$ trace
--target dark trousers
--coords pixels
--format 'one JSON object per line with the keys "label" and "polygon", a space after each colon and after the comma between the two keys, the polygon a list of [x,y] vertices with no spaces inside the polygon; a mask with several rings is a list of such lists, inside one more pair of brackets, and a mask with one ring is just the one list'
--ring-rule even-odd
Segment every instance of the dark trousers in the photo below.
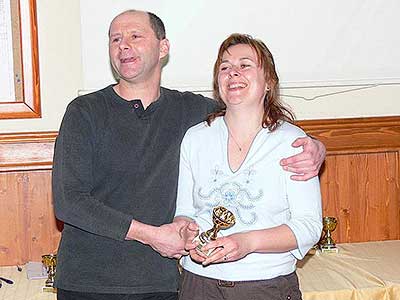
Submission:
{"label": "dark trousers", "polygon": [[57,289],[57,300],[177,300],[178,298],[177,293],[168,293],[170,292],[162,293],[156,293],[134,294],[108,294],[90,293],[69,291],[60,289]]}
{"label": "dark trousers", "polygon": [[225,281],[204,277],[185,271],[182,274],[179,300],[283,300],[301,300],[302,298],[299,288],[298,279],[295,272],[287,275],[277,277],[272,279],[249,281]]}

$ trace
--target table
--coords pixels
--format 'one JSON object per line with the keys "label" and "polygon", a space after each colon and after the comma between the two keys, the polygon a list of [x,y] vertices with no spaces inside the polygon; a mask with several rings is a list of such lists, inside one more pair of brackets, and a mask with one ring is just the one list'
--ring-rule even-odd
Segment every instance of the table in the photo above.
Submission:
{"label": "table", "polygon": [[339,253],[321,254],[307,255],[303,260],[298,263],[297,273],[299,277],[300,287],[303,293],[303,300],[400,300],[400,240],[395,241],[389,241],[358,243],[338,244]]}
{"label": "table", "polygon": [[13,280],[14,284],[10,285],[3,282],[3,284],[0,290],[0,300],[56,300],[56,294],[49,292],[42,292],[42,288],[44,285],[46,279],[28,280],[26,272],[26,267],[22,265],[22,270],[20,273],[15,265],[10,267],[0,267],[0,276]]}
{"label": "table", "polygon": [[[400,300],[400,240],[390,241],[360,243],[338,244],[339,253],[307,255],[303,260],[298,263],[297,273],[299,277],[300,287],[303,293],[303,300]],[[0,267],[0,276],[12,279],[15,284],[9,285],[4,283],[0,291],[0,300],[56,300],[56,294],[43,292],[40,290],[44,284],[45,279],[35,280],[28,280],[24,266],[22,272],[18,272],[16,267]]]}

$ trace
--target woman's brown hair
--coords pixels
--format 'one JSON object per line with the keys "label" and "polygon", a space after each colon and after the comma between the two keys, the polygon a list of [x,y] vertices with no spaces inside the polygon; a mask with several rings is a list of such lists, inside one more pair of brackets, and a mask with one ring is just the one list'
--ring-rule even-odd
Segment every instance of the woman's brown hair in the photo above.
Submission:
{"label": "woman's brown hair", "polygon": [[269,89],[264,99],[264,110],[262,126],[272,131],[276,129],[279,124],[279,121],[284,121],[293,122],[294,118],[294,114],[286,107],[281,103],[279,95],[279,79],[275,69],[275,65],[273,57],[266,45],[261,40],[253,38],[249,35],[236,33],[231,35],[223,41],[219,49],[217,59],[214,65],[213,76],[213,86],[214,98],[218,101],[219,107],[218,111],[209,115],[206,121],[210,125],[213,120],[217,117],[225,115],[226,109],[226,105],[222,100],[219,92],[218,75],[223,55],[226,51],[229,52],[229,48],[235,45],[242,44],[249,45],[256,53],[258,60],[258,66],[264,70],[265,78]]}

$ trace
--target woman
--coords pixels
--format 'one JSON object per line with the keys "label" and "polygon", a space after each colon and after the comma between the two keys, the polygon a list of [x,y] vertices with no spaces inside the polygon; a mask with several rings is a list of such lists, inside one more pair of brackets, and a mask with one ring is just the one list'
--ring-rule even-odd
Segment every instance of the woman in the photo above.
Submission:
{"label": "woman", "polygon": [[293,155],[296,150],[290,146],[295,139],[306,134],[292,123],[293,115],[279,101],[279,82],[272,55],[264,43],[247,35],[233,34],[222,43],[214,68],[214,92],[221,105],[221,111],[210,116],[207,121],[189,129],[182,141],[176,219],[187,218],[194,220],[202,232],[212,226],[211,215],[212,209],[217,206],[224,206],[236,216],[236,224],[228,229],[221,231],[223,235],[202,248],[203,252],[213,250],[208,257],[195,250],[190,250],[190,256],[182,260],[183,272],[180,299],[302,299],[295,270],[296,264],[319,239],[321,232],[321,203],[318,177],[304,182],[290,180],[289,174],[281,169],[279,162],[282,157]]}

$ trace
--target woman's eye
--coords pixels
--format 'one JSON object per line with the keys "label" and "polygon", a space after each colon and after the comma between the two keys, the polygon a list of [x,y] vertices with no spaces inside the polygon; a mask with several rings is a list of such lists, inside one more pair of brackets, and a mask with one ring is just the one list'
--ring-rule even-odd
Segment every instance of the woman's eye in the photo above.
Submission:
{"label": "woman's eye", "polygon": [[220,69],[220,71],[224,71],[228,70],[228,66],[221,66]]}
{"label": "woman's eye", "polygon": [[244,69],[250,66],[249,64],[242,64],[240,65],[241,69]]}

